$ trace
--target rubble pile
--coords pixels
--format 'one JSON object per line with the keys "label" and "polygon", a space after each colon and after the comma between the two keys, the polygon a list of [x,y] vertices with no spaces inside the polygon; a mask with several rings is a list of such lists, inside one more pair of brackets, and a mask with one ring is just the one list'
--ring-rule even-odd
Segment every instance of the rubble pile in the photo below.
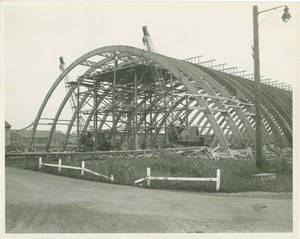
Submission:
{"label": "rubble pile", "polygon": [[289,147],[284,148],[282,149],[279,147],[275,145],[271,145],[268,147],[264,147],[264,153],[267,161],[268,160],[278,160],[276,159],[290,161],[291,164],[292,162],[292,149]]}
{"label": "rubble pile", "polygon": [[[247,159],[255,160],[255,151],[250,147],[243,149],[236,149],[222,150],[218,147],[212,149],[206,146],[204,146],[197,149],[185,150],[181,150],[175,151],[175,154],[185,157],[192,158],[206,158],[214,160],[230,159],[237,160],[249,160]],[[292,164],[292,149],[288,147],[283,149],[280,148],[274,145],[268,147],[264,147],[264,154],[266,158],[266,161],[278,160],[287,164]]]}
{"label": "rubble pile", "polygon": [[[119,155],[103,155],[102,157],[97,154],[98,158],[114,158],[119,157],[132,159],[137,158],[167,158],[177,156],[189,158],[198,158],[215,160],[216,161],[225,159],[242,160],[255,160],[255,152],[253,148],[249,147],[245,149],[237,149],[221,150],[219,146],[212,149],[207,146],[201,146],[196,148],[180,148],[168,150],[154,150],[153,152],[149,151],[136,154],[132,153]],[[263,148],[266,161],[279,161],[286,164],[292,164],[292,149],[288,147],[283,149],[282,149],[277,146],[273,145],[268,146]]]}
{"label": "rubble pile", "polygon": [[184,150],[186,151],[180,150],[175,152],[176,155],[180,155],[186,157],[199,158],[199,157],[212,159],[215,160],[216,160],[215,156],[213,155],[213,151],[208,147],[206,146],[202,146],[204,147],[199,147],[198,149]]}
{"label": "rubble pile", "polygon": [[292,149],[289,147],[288,147],[281,149],[280,147],[273,145],[268,146],[270,147],[264,147],[264,152],[265,158],[269,165],[272,164],[276,163],[279,164],[279,168],[280,170],[284,170],[291,169],[293,165],[293,160]]}
{"label": "rubble pile", "polygon": [[201,158],[206,158],[211,159],[217,161],[217,160],[228,159],[242,160],[245,159],[254,159],[251,147],[247,149],[233,150],[232,149],[223,151],[218,147],[212,149],[206,146],[203,146],[198,149],[194,149],[186,151],[180,150],[182,151],[177,151],[176,154],[179,155],[186,157]]}

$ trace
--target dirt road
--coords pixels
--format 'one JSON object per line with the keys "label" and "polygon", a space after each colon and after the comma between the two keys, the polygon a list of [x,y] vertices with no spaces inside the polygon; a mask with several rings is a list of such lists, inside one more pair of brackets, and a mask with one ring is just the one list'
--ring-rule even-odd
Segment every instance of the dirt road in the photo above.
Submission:
{"label": "dirt road", "polygon": [[128,232],[132,233],[139,232],[250,232],[287,232],[292,230],[292,195],[283,193],[239,193],[235,194],[188,192],[149,189],[101,183],[56,176],[48,174],[6,167],[6,232],[107,232]]}

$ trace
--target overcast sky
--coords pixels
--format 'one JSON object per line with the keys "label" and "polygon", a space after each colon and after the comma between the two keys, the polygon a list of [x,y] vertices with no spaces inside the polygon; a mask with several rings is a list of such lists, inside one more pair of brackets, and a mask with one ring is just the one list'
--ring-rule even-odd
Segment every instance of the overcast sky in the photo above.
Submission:
{"label": "overcast sky", "polygon": [[[203,54],[206,59],[216,59],[216,63],[226,63],[230,66],[235,66],[253,73],[253,62],[251,51],[253,33],[252,22],[252,3],[180,3],[144,3],[82,4],[46,4],[28,4],[6,5],[4,9],[4,47],[5,111],[5,119],[15,128],[21,128],[32,122],[36,115],[40,105],[48,90],[59,75],[58,56],[64,56],[67,65],[85,53],[96,48],[111,45],[127,45],[143,48],[142,39],[142,26],[147,25],[156,49],[159,53],[182,59]],[[299,55],[297,34],[296,30],[299,25],[299,12],[295,3],[289,4],[292,19],[287,24],[281,21],[282,9],[260,15],[260,39],[261,73],[264,77],[287,83],[296,82],[297,74],[297,51]],[[259,10],[274,7],[279,3],[258,3]],[[52,107],[48,113],[50,117],[54,117],[56,107]]]}

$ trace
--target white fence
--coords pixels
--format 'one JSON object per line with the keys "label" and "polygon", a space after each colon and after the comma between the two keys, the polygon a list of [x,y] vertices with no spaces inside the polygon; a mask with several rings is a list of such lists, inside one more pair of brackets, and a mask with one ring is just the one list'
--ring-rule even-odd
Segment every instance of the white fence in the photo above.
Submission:
{"label": "white fence", "polygon": [[106,180],[114,181],[114,178],[112,174],[111,173],[110,177],[107,176],[96,172],[92,170],[85,168],[85,161],[81,161],[81,167],[72,166],[64,165],[62,163],[62,159],[60,159],[58,160],[58,164],[54,164],[46,163],[42,162],[42,157],[39,157],[39,168],[41,168],[43,166],[53,167],[57,167],[58,168],[58,172],[60,172],[62,168],[77,170],[79,170],[81,171],[81,175],[84,175],[84,172],[90,173],[97,176],[102,177],[108,179]]}
{"label": "white fence", "polygon": [[183,177],[163,177],[151,176],[150,169],[148,166],[147,171],[147,176],[144,178],[139,179],[133,182],[136,184],[139,184],[145,181],[146,181],[148,187],[149,186],[151,185],[151,180],[158,180],[175,181],[212,181],[216,182],[216,191],[218,192],[220,188],[220,181],[221,173],[220,169],[217,169],[215,178],[209,178]]}

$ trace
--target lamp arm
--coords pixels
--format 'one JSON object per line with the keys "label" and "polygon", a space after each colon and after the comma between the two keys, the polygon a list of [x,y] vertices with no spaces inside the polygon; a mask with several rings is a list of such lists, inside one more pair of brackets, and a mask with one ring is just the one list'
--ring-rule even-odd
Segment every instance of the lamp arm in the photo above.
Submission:
{"label": "lamp arm", "polygon": [[266,12],[280,8],[286,7],[286,5],[283,5],[269,9],[264,10],[257,13],[258,14]]}

